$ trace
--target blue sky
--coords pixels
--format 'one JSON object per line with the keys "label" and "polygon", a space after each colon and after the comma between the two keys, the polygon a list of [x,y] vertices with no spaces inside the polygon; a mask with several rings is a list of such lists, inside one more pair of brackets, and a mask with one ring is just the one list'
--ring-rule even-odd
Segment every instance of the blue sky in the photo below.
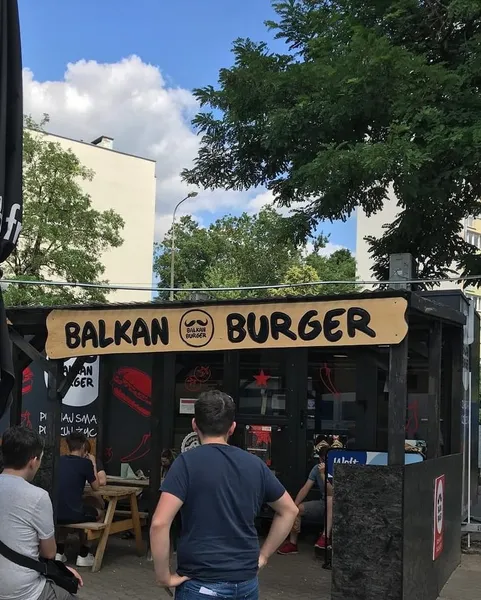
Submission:
{"label": "blue sky", "polygon": [[[232,63],[230,51],[233,40],[240,37],[269,41],[279,47],[281,43],[272,40],[272,35],[264,26],[264,20],[274,16],[270,0],[138,0],[134,3],[120,0],[85,0],[79,1],[45,0],[35,2],[31,0],[19,0],[24,67],[32,70],[36,83],[64,81],[67,64],[83,60],[114,64],[132,55],[138,56],[144,63],[158,66],[167,87],[193,88],[216,83],[219,69]],[[331,234],[331,242],[355,249],[355,224],[353,219],[347,223],[323,224],[322,231]],[[225,207],[218,210],[196,211],[197,215],[207,222],[227,211]],[[55,106],[47,106],[48,111],[55,120]],[[79,134],[77,130],[71,133],[72,138]],[[63,127],[62,133],[69,134]]]}

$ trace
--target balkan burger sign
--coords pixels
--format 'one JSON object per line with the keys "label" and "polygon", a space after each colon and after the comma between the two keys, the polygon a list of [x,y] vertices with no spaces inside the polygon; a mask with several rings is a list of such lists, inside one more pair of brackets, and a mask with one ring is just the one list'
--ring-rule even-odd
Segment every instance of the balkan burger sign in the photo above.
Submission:
{"label": "balkan burger sign", "polygon": [[398,344],[408,334],[405,316],[407,301],[403,298],[376,298],[339,301],[320,301],[289,303],[271,303],[224,305],[184,308],[171,308],[167,306],[154,306],[146,308],[109,308],[82,310],[53,310],[47,317],[48,335],[46,349],[49,358],[68,358],[89,355],[178,351],[201,351],[264,348],[279,348]]}

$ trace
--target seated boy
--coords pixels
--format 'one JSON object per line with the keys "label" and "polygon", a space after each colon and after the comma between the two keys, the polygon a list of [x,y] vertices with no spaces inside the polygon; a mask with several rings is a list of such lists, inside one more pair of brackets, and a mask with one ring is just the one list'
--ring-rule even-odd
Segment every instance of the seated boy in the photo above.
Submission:
{"label": "seated boy", "polygon": [[[325,507],[327,503],[327,526],[317,541],[315,547],[323,550],[327,548],[330,542],[332,527],[332,487],[330,483],[327,483],[327,502],[325,500],[325,490],[326,486],[325,475],[326,466],[325,461],[327,452],[330,445],[323,441],[316,448],[319,458],[319,464],[314,466],[311,471],[306,482],[296,496],[295,503],[299,508],[299,515],[296,520],[288,540],[279,548],[278,553],[282,555],[297,554],[298,550],[297,542],[300,531],[301,520],[303,517],[313,521],[324,523],[325,517]],[[304,502],[304,500],[315,483],[316,483],[320,491],[320,499],[312,501]]]}
{"label": "seated boy", "polygon": [[[94,458],[85,458],[87,437],[83,434],[78,432],[73,432],[66,438],[69,451],[68,455],[60,457],[59,468],[58,513],[58,525],[99,521],[102,512],[96,507],[90,506],[83,501],[83,497],[86,483],[89,483],[93,491],[98,491],[100,487]],[[86,537],[83,531],[79,531],[80,543],[80,550],[75,564],[79,567],[89,567],[93,566],[94,558],[86,542]],[[57,547],[57,559],[66,562],[66,557],[64,552],[65,540],[59,540]]]}

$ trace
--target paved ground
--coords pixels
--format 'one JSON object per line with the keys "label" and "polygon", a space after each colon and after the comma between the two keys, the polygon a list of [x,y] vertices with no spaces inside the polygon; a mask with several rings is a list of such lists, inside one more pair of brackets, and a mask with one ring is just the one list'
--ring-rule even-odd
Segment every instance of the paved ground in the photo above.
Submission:
{"label": "paved ground", "polygon": [[[158,589],[154,583],[152,563],[135,555],[135,550],[130,542],[111,538],[105,556],[102,569],[97,575],[82,569],[85,587],[79,595],[79,600],[128,600],[150,600],[169,599],[167,593]],[[299,555],[288,557],[275,556],[261,576],[261,589],[260,600],[290,600],[296,598],[300,600],[330,600],[330,572],[322,570],[322,561],[315,558],[312,546],[307,544]]]}
{"label": "paved ground", "polygon": [[[157,588],[153,581],[152,563],[136,557],[134,548],[130,542],[114,538],[109,543],[101,572],[96,574],[83,570],[85,588],[79,595],[79,600],[148,600],[169,599],[167,593]],[[304,545],[299,555],[290,557],[275,556],[261,576],[261,589],[260,600],[330,600],[330,572],[323,570],[321,560],[315,558],[311,545]],[[481,587],[481,555],[464,555],[462,566],[456,571],[444,590],[439,600],[479,600]]]}

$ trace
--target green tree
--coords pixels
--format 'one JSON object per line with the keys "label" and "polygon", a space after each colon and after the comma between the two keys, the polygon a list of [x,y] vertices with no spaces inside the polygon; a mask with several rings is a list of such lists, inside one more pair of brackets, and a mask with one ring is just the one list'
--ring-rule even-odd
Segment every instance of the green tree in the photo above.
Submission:
{"label": "green tree", "polygon": [[293,232],[302,241],[323,219],[345,219],[360,207],[370,216],[380,210],[392,186],[401,212],[379,240],[369,239],[377,276],[387,278],[389,253],[410,252],[416,257],[421,277],[449,275],[452,265],[467,274],[481,275],[481,255],[459,235],[463,217],[481,215],[481,5],[479,0],[285,0],[273,2],[279,20],[267,24],[289,46],[284,54],[270,51],[267,45],[242,38],[234,42],[234,67],[220,71],[218,90],[211,86],[194,91],[203,108],[213,110],[199,113],[193,123],[203,138],[194,168],[184,171],[186,181],[208,188],[242,189],[263,185],[272,190],[279,205],[299,207],[291,221]]}
{"label": "green tree", "polygon": [[[286,220],[272,208],[267,206],[256,215],[243,214],[237,217],[228,215],[219,219],[206,228],[202,228],[189,216],[182,217],[175,227],[175,287],[193,288],[240,287],[256,285],[269,285],[339,279],[339,273],[344,278],[353,281],[355,277],[355,262],[349,251],[340,251],[329,257],[318,256],[318,251],[322,249],[328,240],[322,235],[315,240],[314,251],[306,257],[305,245],[286,240]],[[153,270],[159,278],[159,287],[164,288],[170,286],[171,250],[171,229],[157,246]],[[257,290],[239,290],[212,292],[211,297],[229,299],[267,296],[275,292],[267,289]],[[338,288],[334,286],[316,286],[318,293],[332,293],[354,290],[354,284]],[[177,293],[177,298],[182,299],[190,297],[188,292]],[[166,292],[160,294],[160,298],[167,298]],[[308,288],[297,288],[305,293]]]}
{"label": "green tree", "polygon": [[[56,279],[72,282],[101,283],[104,270],[101,257],[104,251],[122,244],[121,231],[124,224],[123,219],[113,210],[99,211],[92,208],[90,196],[82,190],[82,182],[92,180],[94,173],[82,165],[76,155],[70,150],[64,150],[59,143],[49,141],[44,137],[43,126],[49,121],[47,115],[39,125],[27,116],[23,137],[23,188],[24,208],[23,227],[17,248],[7,261],[5,267],[5,278],[38,281]],[[39,286],[12,284],[5,290],[5,303],[11,305],[45,305],[105,301],[105,291],[93,288],[81,289],[52,286]]]}

